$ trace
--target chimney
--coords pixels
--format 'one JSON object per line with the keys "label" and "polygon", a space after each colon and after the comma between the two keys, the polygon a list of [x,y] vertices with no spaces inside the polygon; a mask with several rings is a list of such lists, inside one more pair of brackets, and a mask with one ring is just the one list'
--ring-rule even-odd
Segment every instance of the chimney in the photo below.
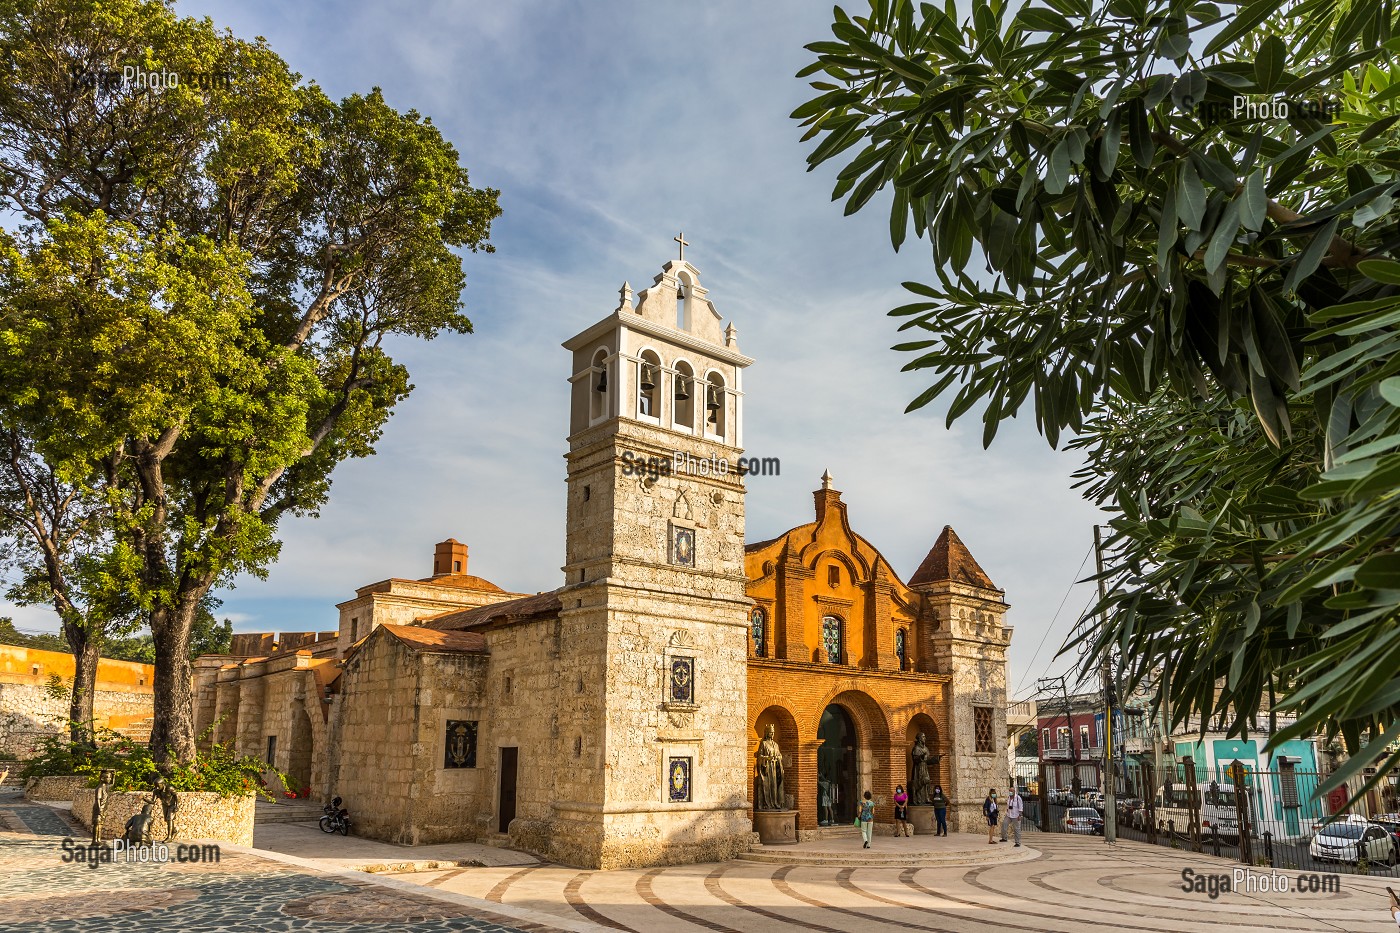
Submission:
{"label": "chimney", "polygon": [[435,550],[433,572],[433,577],[455,574],[467,574],[468,547],[452,538],[437,544]]}
{"label": "chimney", "polygon": [[814,492],[816,521],[819,525],[824,521],[828,508],[844,509],[845,505],[841,500],[841,493],[833,487],[833,477],[828,469],[822,476],[822,488]]}

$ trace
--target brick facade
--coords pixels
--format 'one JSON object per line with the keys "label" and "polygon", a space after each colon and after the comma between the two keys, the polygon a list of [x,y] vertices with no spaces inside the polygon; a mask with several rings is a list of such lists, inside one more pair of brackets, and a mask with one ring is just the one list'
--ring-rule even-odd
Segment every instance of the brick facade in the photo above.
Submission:
{"label": "brick facade", "polygon": [[[975,829],[983,792],[1005,779],[1005,648],[1011,632],[1000,623],[1007,604],[950,527],[945,529],[916,575],[917,588],[904,584],[877,549],[850,529],[846,505],[827,474],[814,494],[817,520],[746,548],[747,590],[761,616],[751,624],[748,666],[748,751],[751,764],[768,725],[774,725],[786,768],[786,791],[797,810],[800,837],[819,826],[819,727],[827,707],[841,707],[854,727],[854,768],[840,771],[830,762],[827,774],[849,799],[870,790],[877,798],[877,821],[893,819],[890,800],[896,784],[909,785],[910,751],[920,731],[938,762],[929,771],[953,801],[950,817]],[[994,728],[992,748],[978,751],[973,722],[977,705],[990,709]],[[839,632],[839,646],[833,658],[827,632]]]}

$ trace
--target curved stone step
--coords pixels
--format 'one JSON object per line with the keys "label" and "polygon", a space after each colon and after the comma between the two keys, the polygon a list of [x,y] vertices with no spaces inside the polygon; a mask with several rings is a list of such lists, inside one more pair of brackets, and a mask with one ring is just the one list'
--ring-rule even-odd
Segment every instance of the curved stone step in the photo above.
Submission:
{"label": "curved stone step", "polygon": [[738,856],[740,860],[772,864],[836,867],[924,867],[1003,864],[1030,860],[1040,857],[1040,852],[1026,846],[1019,847],[999,846],[987,851],[956,851],[945,853],[881,851],[863,851],[856,853],[824,851],[805,852],[791,847],[757,847]]}

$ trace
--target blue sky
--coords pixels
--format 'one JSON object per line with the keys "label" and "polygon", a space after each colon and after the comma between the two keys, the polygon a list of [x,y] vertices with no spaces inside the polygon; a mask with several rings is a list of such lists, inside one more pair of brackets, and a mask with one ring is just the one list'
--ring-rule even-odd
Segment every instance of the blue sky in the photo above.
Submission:
{"label": "blue sky", "polygon": [[[246,579],[222,598],[240,631],[329,629],[356,587],[390,576],[427,576],[434,542],[453,535],[470,546],[470,570],[508,589],[534,593],[561,584],[568,356],[558,344],[613,309],[623,279],[643,288],[673,254],[680,229],[717,309],[738,328],[741,350],[758,361],[746,372],[746,439],[752,455],[781,457],[783,475],[749,480],[748,539],[762,540],[811,518],[813,490],[828,467],[849,506],[851,522],[907,579],[946,523],[953,525],[1012,605],[1011,685],[1039,676],[1090,592],[1084,585],[1072,592],[1034,665],[1030,662],[1088,549],[1096,511],[1069,488],[1075,457],[1051,451],[1022,415],[984,452],[975,418],[945,430],[941,407],[906,416],[903,407],[926,385],[890,347],[901,339],[884,311],[904,302],[901,280],[933,278],[926,243],[913,240],[897,255],[889,248],[885,199],[848,219],[830,198],[833,169],[807,173],[800,129],[787,115],[809,95],[793,74],[811,59],[801,46],[829,36],[830,6],[814,2],[346,3],[200,0],[176,5],[183,15],[207,16],[243,37],[262,35],[293,67],[336,98],[380,86],[393,106],[427,113],[459,150],[475,184],[500,188],[504,214],[494,227],[495,254],[468,255],[465,305],[477,332],[394,347],[417,388],[392,417],[375,458],[342,465],[321,518],[288,521],[282,556],[265,581]],[[0,605],[24,628],[54,628],[51,612]]]}

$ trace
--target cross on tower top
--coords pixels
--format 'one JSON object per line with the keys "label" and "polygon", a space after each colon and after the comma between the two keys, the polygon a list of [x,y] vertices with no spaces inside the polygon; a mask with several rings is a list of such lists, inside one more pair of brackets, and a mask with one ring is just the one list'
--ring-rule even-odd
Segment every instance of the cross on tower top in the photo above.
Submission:
{"label": "cross on tower top", "polygon": [[679,244],[679,259],[683,261],[684,259],[684,250],[685,246],[690,245],[684,238],[683,231],[677,236],[672,239]]}

